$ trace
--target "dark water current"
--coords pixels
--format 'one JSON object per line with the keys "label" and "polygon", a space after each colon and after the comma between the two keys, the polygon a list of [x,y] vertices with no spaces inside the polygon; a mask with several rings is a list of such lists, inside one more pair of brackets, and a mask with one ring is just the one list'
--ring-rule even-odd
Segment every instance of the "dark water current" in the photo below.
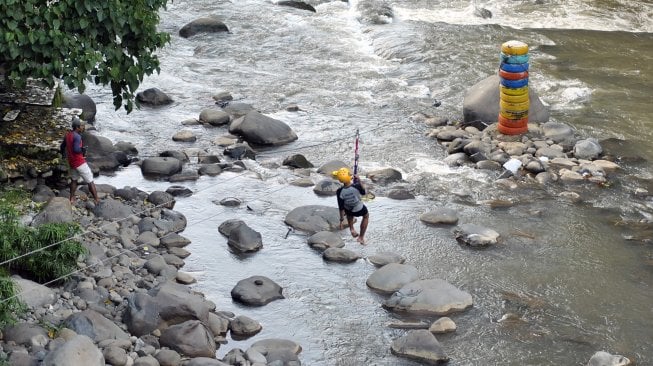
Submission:
{"label": "dark water current", "polygon": [[[162,15],[161,29],[172,33],[172,43],[160,53],[162,73],[146,79],[141,88],[158,87],[176,99],[173,105],[159,109],[144,108],[129,115],[113,111],[108,90],[93,88],[91,94],[98,104],[97,130],[114,141],[132,141],[144,157],[163,150],[196,147],[222,152],[211,140],[226,133],[225,128],[183,127],[179,123],[214,105],[211,96],[222,90],[291,126],[299,136],[298,142],[262,152],[246,173],[229,173],[184,184],[196,192],[192,197],[179,199],[175,208],[187,216],[189,224],[183,234],[193,241],[185,269],[198,277],[197,287],[221,308],[259,320],[264,330],[255,338],[222,346],[218,355],[265,337],[290,338],[302,344],[301,362],[307,365],[414,365],[389,353],[390,343],[404,332],[388,328],[385,323],[402,318],[381,308],[382,297],[369,291],[364,282],[375,268],[364,260],[347,266],[326,263],[306,245],[306,235],[290,232],[283,222],[286,213],[297,206],[311,204],[335,205],[335,199],[317,197],[310,188],[290,187],[291,171],[266,168],[258,163],[278,162],[289,154],[302,153],[317,166],[333,159],[352,160],[354,129],[361,129],[361,167],[364,172],[383,167],[397,168],[419,195],[415,200],[395,201],[380,196],[370,202],[369,246],[361,247],[348,237],[346,247],[367,256],[385,249],[403,254],[424,278],[440,277],[474,295],[474,308],[452,317],[458,326],[456,333],[437,337],[451,358],[450,365],[583,365],[598,349],[625,355],[642,365],[653,364],[653,250],[651,246],[653,201],[633,195],[637,189],[653,189],[649,160],[653,159],[653,33],[653,4],[649,1],[385,1],[328,2],[317,5],[315,14],[254,0],[224,1],[173,1]],[[410,117],[418,112],[459,120],[466,89],[497,70],[499,44],[513,38],[531,45],[531,85],[550,106],[553,120],[571,124],[581,137],[620,138],[624,170],[607,188],[580,188],[584,201],[578,205],[556,198],[556,193],[569,187],[536,187],[517,196],[492,184],[497,173],[445,166],[441,160],[446,154],[436,141],[423,137],[427,128]],[[457,245],[449,228],[425,227],[418,215],[441,205],[458,210],[461,223],[475,223],[495,229],[504,238],[499,245],[481,252]],[[252,275],[266,275],[284,287],[285,299],[260,308],[244,308],[232,302],[229,293],[237,281]],[[264,249],[249,257],[232,254],[216,228],[226,219],[242,219],[263,235]],[[218,16],[232,32],[182,39],[176,35],[181,26],[201,16]],[[166,189],[170,183],[144,180],[136,166],[98,180],[120,187],[130,185],[149,191]],[[199,138],[192,146],[171,141],[172,134],[183,128],[191,129]],[[226,197],[239,197],[253,209],[227,208],[211,202]],[[495,199],[514,199],[516,205],[495,209],[483,202]],[[506,313],[518,314],[524,322],[497,322]],[[487,20],[473,15],[479,6],[493,12]],[[299,112],[284,111],[291,102],[302,108]]]}

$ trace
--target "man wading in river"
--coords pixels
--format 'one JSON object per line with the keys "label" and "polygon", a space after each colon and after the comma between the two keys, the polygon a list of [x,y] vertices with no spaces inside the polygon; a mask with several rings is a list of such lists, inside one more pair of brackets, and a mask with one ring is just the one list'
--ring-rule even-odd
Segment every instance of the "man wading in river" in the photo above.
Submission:
{"label": "man wading in river", "polygon": [[[348,168],[342,168],[332,173],[343,185],[336,192],[337,199],[340,216],[340,229],[343,229],[344,217],[346,215],[347,221],[352,237],[357,237],[357,241],[361,244],[365,245],[365,235],[369,219],[369,214],[367,208],[361,200],[361,196],[366,194],[365,189],[357,176],[354,176],[354,183],[352,184],[352,178]],[[354,228],[354,217],[362,217],[360,228],[360,234]]]}
{"label": "man wading in river", "polygon": [[80,177],[84,182],[88,184],[88,188],[94,199],[97,205],[99,201],[97,194],[96,187],[93,180],[93,175],[84,157],[86,152],[86,148],[83,144],[81,134],[85,129],[85,122],[76,117],[72,118],[72,130],[67,132],[60,146],[61,155],[66,157],[70,168],[71,179],[70,186],[70,202],[75,203],[75,194]]}

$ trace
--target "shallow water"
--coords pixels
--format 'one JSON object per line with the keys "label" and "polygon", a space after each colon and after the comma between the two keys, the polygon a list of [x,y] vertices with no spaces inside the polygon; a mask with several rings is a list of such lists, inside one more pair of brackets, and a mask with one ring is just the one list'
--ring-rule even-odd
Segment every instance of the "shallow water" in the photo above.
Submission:
{"label": "shallow water", "polygon": [[[363,173],[388,166],[401,170],[407,183],[420,194],[415,200],[395,201],[379,196],[368,204],[371,216],[367,246],[361,246],[343,233],[348,248],[367,256],[382,250],[398,251],[424,278],[441,277],[473,295],[474,308],[452,317],[458,326],[456,333],[437,337],[451,358],[450,365],[584,365],[596,350],[627,355],[642,365],[653,362],[653,329],[651,245],[640,240],[625,240],[626,235],[651,235],[619,222],[646,220],[653,212],[651,201],[634,198],[631,192],[651,178],[647,164],[625,165],[625,174],[640,177],[584,193],[585,203],[573,204],[554,198],[553,192],[577,187],[548,187],[520,193],[504,191],[493,184],[496,174],[468,168],[449,168],[440,161],[446,154],[436,141],[424,137],[425,127],[409,118],[416,111],[460,120],[463,95],[472,84],[496,71],[498,47],[507,39],[522,39],[531,45],[531,84],[551,107],[553,120],[571,124],[582,135],[603,139],[614,136],[637,141],[637,153],[650,160],[653,156],[650,92],[653,55],[650,17],[652,5],[647,2],[545,2],[536,7],[532,2],[492,1],[488,3],[416,1],[390,3],[396,18],[391,21],[375,15],[384,4],[372,1],[331,2],[318,5],[315,15],[267,3],[243,0],[238,2],[174,1],[162,15],[162,29],[173,33],[172,44],[161,52],[162,74],[147,78],[141,88],[158,87],[177,100],[173,105],[158,109],[143,108],[129,115],[113,111],[110,96],[101,88],[90,88],[98,107],[97,129],[107,138],[134,142],[144,158],[164,150],[197,147],[222,152],[210,142],[227,131],[223,128],[191,127],[199,141],[191,146],[169,140],[185,118],[197,118],[201,109],[214,105],[211,94],[229,90],[237,100],[253,104],[264,113],[287,123],[299,134],[299,141],[260,153],[258,161],[277,162],[290,154],[301,153],[317,166],[333,159],[353,160],[353,131],[361,129],[361,166]],[[364,283],[375,267],[363,260],[347,265],[326,263],[306,243],[306,235],[288,230],[283,217],[295,207],[310,204],[335,205],[335,199],[316,196],[310,188],[291,187],[292,172],[250,164],[255,173],[226,173],[183,184],[196,192],[193,196],[179,199],[175,208],[188,217],[188,228],[181,234],[192,240],[185,268],[200,280],[196,287],[223,309],[260,320],[264,330],[250,341],[231,341],[219,349],[219,356],[265,337],[290,338],[302,344],[301,362],[307,365],[414,365],[389,353],[390,343],[405,332],[388,328],[386,323],[402,316],[385,311],[380,305],[384,297],[369,291]],[[472,250],[457,244],[449,227],[428,227],[419,222],[419,214],[443,205],[458,210],[461,223],[476,223],[499,231],[502,243],[486,250]],[[236,282],[252,275],[266,275],[283,287],[286,298],[256,309],[233,304],[229,294]],[[263,235],[264,249],[247,257],[232,253],[216,228],[227,219],[241,219]],[[230,28],[231,34],[202,35],[185,40],[175,35],[179,27],[207,13],[221,17]],[[166,189],[170,183],[144,180],[137,167],[129,167],[112,177],[100,177],[98,181],[119,187],[130,185],[149,191]],[[235,196],[251,207],[226,208],[212,202]],[[492,209],[484,200],[515,198],[515,206]],[[487,20],[473,16],[474,5],[490,9],[495,16]],[[525,322],[497,322],[506,312],[520,315]],[[289,103],[299,104],[301,112],[284,111]]]}

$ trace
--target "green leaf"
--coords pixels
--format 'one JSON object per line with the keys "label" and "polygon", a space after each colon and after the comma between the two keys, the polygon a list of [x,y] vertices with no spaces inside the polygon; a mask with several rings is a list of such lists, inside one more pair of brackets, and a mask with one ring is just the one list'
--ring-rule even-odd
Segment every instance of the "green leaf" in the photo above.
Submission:
{"label": "green leaf", "polygon": [[79,25],[81,29],[85,29],[89,26],[89,22],[85,19],[83,18],[79,20]]}
{"label": "green leaf", "polygon": [[55,29],[59,29],[61,25],[61,21],[58,19],[54,19],[53,22],[53,26]]}
{"label": "green leaf", "polygon": [[9,20],[7,23],[7,28],[12,31],[15,31],[17,29],[18,23],[14,20]]}

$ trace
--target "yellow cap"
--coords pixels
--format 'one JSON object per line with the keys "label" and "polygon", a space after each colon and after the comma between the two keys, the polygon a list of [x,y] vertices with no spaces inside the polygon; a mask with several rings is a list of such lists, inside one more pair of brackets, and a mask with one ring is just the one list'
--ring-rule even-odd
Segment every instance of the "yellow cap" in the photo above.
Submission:
{"label": "yellow cap", "polygon": [[338,170],[333,172],[332,171],[332,175],[342,183],[347,184],[351,182],[351,176],[348,168],[342,168]]}

